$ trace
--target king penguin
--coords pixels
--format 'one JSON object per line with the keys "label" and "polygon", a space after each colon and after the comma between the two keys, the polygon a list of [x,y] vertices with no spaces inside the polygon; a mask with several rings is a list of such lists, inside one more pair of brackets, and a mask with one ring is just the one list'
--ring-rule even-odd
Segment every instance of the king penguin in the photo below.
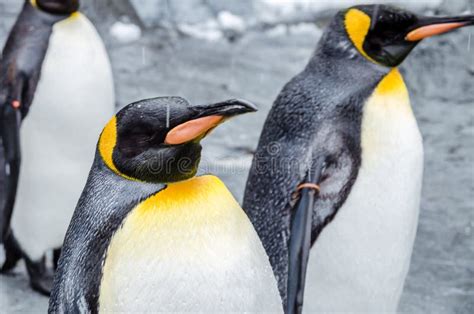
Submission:
{"label": "king penguin", "polygon": [[9,271],[22,256],[25,260],[32,287],[45,294],[49,293],[52,283],[51,270],[45,266],[44,252],[54,249],[58,252],[82,188],[86,182],[88,169],[94,157],[96,135],[115,110],[114,89],[110,63],[103,43],[96,30],[89,20],[78,11],[79,0],[34,0],[26,1],[5,45],[0,67],[1,77],[0,102],[1,134],[5,157],[5,171],[7,175],[6,196],[2,205],[1,230],[7,258],[1,271]]}
{"label": "king penguin", "polygon": [[[355,312],[395,312],[397,307],[409,266],[417,227],[423,171],[423,149],[422,140],[410,103],[407,88],[397,67],[422,39],[473,24],[474,17],[470,15],[455,17],[423,17],[395,7],[383,5],[362,5],[339,11],[323,34],[312,57],[304,70],[285,85],[272,107],[264,125],[247,183],[243,206],[254,225],[270,258],[284,303],[289,295],[295,296],[295,281],[305,280],[290,264],[293,257],[300,258],[313,246],[307,267],[308,283],[305,295],[305,310],[312,313]],[[317,195],[309,216],[308,229],[311,240],[297,249],[293,247],[292,237],[306,226],[304,219],[295,226],[293,216],[299,193],[294,192],[302,188],[312,188]],[[289,257],[289,252],[298,252],[303,255]],[[307,269],[305,264],[296,267]]]}
{"label": "king penguin", "polygon": [[200,141],[214,128],[225,120],[240,114],[255,111],[255,106],[240,100],[231,100],[209,105],[191,106],[181,97],[160,97],[132,103],[117,113],[104,128],[99,138],[95,159],[87,182],[68,229],[55,278],[49,309],[49,313],[94,313],[201,312],[205,313],[218,312],[283,312],[276,280],[262,244],[250,221],[226,187],[217,177],[210,175],[196,176],[201,153]]}

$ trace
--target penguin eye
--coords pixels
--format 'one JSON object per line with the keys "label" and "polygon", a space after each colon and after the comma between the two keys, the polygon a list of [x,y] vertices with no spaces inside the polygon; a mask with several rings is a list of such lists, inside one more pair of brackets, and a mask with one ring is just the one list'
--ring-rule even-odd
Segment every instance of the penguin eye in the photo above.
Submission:
{"label": "penguin eye", "polygon": [[155,132],[152,130],[141,126],[137,126],[124,131],[118,138],[117,147],[120,152],[127,158],[135,157],[150,148],[155,147],[163,143],[164,136],[159,134],[162,132]]}
{"label": "penguin eye", "polygon": [[132,157],[137,155],[144,151],[148,147],[149,137],[145,134],[136,134],[133,136],[128,136],[124,138],[119,142],[118,147],[119,151],[126,157]]}

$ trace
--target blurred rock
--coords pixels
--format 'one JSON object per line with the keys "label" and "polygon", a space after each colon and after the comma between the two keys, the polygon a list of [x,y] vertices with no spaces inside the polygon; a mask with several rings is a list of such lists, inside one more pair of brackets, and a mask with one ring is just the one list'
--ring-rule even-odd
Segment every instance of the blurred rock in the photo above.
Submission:
{"label": "blurred rock", "polygon": [[110,28],[110,33],[114,38],[123,43],[129,43],[138,40],[141,36],[141,30],[137,25],[130,23],[126,22],[116,21]]}
{"label": "blurred rock", "polygon": [[224,1],[212,0],[183,0],[179,1],[161,0],[129,0],[138,13],[144,24],[148,27],[153,27],[163,25],[186,24],[198,24],[203,22],[212,18],[216,18],[219,12],[223,11],[227,11],[235,15],[250,16],[253,12],[253,2],[250,0],[228,0]]}
{"label": "blurred rock", "polygon": [[441,4],[436,10],[437,12],[441,14],[452,15],[457,15],[468,12],[472,12],[474,8],[474,0],[459,0],[455,1],[449,0],[443,0]]}
{"label": "blurred rock", "polygon": [[224,36],[217,21],[214,19],[210,19],[205,22],[197,24],[181,24],[177,25],[177,28],[181,33],[194,38],[207,40],[208,41],[216,41],[220,39]]}
{"label": "blurred rock", "polygon": [[210,8],[204,1],[198,0],[172,1],[168,0],[129,0],[142,20],[147,27],[151,27],[163,25],[188,24],[196,24],[214,17]]}
{"label": "blurred rock", "polygon": [[325,20],[333,15],[337,11],[358,4],[394,4],[398,6],[418,12],[424,12],[429,9],[435,9],[441,4],[442,0],[401,0],[397,1],[387,0],[349,0],[327,1],[299,0],[260,0],[255,3],[257,19],[261,22],[273,24],[278,23],[288,23],[311,22],[315,23],[321,20]]}
{"label": "blurred rock", "polygon": [[222,11],[218,13],[217,19],[222,29],[226,30],[227,31],[233,31],[239,33],[243,33],[245,30],[246,26],[244,20],[240,17],[228,11]]}
{"label": "blurred rock", "polygon": [[247,18],[255,16],[255,3],[262,0],[224,0],[226,1],[218,0],[204,0],[205,3],[215,12],[227,11],[235,15],[242,16]]}

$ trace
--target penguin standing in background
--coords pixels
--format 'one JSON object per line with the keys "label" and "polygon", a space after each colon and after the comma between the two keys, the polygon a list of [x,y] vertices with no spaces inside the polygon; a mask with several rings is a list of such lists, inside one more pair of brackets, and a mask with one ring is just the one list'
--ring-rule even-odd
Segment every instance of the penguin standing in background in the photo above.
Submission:
{"label": "penguin standing in background", "polygon": [[[454,17],[423,17],[391,6],[381,5],[354,6],[338,13],[327,28],[306,68],[285,86],[273,105],[264,126],[247,183],[243,206],[254,225],[270,258],[284,302],[291,296],[286,308],[289,313],[301,311],[301,307],[293,307],[296,295],[300,306],[303,297],[306,262],[305,257],[313,244],[314,248],[309,259],[305,307],[310,312],[392,312],[396,310],[409,266],[417,227],[423,168],[423,151],[422,140],[410,103],[407,89],[397,67],[422,39],[474,24],[474,15]],[[297,190],[312,190],[315,195],[310,215],[306,220],[294,217],[295,201],[292,197]],[[303,241],[306,227],[310,238],[308,242]]]}
{"label": "penguin standing in background", "polygon": [[6,259],[2,268],[2,273],[12,269],[20,258],[24,258],[32,287],[41,293],[48,294],[52,283],[52,274],[45,264],[45,252],[54,248],[57,256],[76,203],[87,178],[87,172],[94,155],[96,134],[114,111],[114,93],[111,67],[104,45],[91,22],[78,11],[79,0],[38,0],[26,1],[6,43],[0,65],[0,131],[6,163],[1,166],[6,174],[6,192],[1,203],[0,232],[6,253]]}
{"label": "penguin standing in background", "polygon": [[200,141],[215,127],[231,117],[256,110],[252,104],[238,100],[231,100],[215,104],[192,107],[181,97],[161,97],[131,103],[113,117],[103,130],[98,142],[96,156],[87,182],[68,229],[55,278],[48,313],[103,313],[188,312],[253,312],[267,312],[282,313],[281,299],[268,257],[249,219],[222,182],[212,174],[195,177],[201,154]]}

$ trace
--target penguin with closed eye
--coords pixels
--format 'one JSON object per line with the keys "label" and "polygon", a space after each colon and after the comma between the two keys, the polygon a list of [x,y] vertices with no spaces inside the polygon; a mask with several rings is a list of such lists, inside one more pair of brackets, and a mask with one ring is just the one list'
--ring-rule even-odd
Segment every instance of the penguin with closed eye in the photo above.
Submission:
{"label": "penguin with closed eye", "polygon": [[230,118],[256,110],[252,104],[241,100],[232,100],[192,107],[185,99],[178,97],[160,97],[132,103],[118,112],[104,128],[99,138],[96,155],[87,182],[77,206],[67,232],[49,304],[49,313],[112,313],[187,312],[284,313],[276,281],[267,255],[248,217],[220,179],[210,174],[196,176],[201,154],[201,141],[217,126]]}

